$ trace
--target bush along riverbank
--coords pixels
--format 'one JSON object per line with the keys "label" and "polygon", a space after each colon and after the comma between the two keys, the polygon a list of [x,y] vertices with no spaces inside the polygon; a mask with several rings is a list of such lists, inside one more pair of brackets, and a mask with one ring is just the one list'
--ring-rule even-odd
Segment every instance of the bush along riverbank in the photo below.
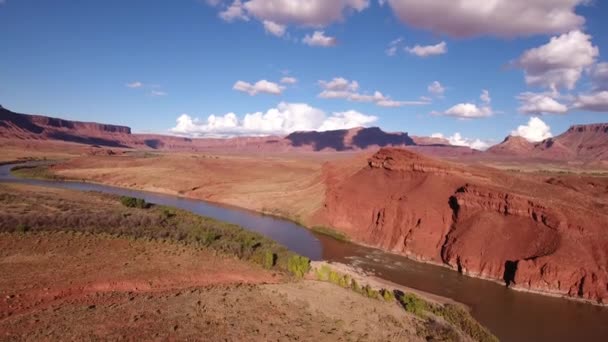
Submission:
{"label": "bush along riverbank", "polygon": [[328,282],[357,293],[373,300],[378,300],[399,305],[407,312],[415,316],[424,324],[424,329],[419,332],[428,340],[450,341],[461,340],[459,335],[463,334],[474,341],[491,342],[497,342],[498,338],[476,321],[462,305],[454,303],[441,303],[437,301],[426,299],[412,292],[400,289],[390,288],[390,286],[383,286],[372,280],[368,280],[366,276],[347,266],[322,262],[313,262],[309,277],[319,281]]}
{"label": "bush along riverbank", "polygon": [[[283,246],[257,233],[246,230],[242,227],[174,208],[147,203],[142,199],[95,193],[69,192],[71,196],[58,196],[29,190],[19,191],[24,187],[0,184],[0,231],[11,232],[68,231],[87,233],[104,233],[126,238],[170,241],[200,248],[206,248],[221,254],[253,262],[267,269],[271,269],[287,273],[299,278],[308,272],[309,260],[289,250]],[[40,207],[48,209],[41,212]]]}

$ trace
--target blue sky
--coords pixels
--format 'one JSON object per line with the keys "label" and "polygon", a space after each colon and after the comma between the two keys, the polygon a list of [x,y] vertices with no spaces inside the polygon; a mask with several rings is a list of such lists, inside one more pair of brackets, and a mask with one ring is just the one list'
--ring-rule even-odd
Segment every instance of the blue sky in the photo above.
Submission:
{"label": "blue sky", "polygon": [[[559,134],[573,124],[607,121],[608,101],[608,59],[602,53],[608,46],[608,3],[597,1],[587,4],[581,0],[497,0],[491,9],[486,1],[462,0],[442,4],[441,0],[337,0],[333,3],[319,0],[226,0],[130,0],[82,1],[0,0],[0,41],[3,47],[0,57],[0,104],[13,111],[128,125],[136,131],[169,132],[200,136],[281,133],[292,128],[317,129],[340,128],[359,123],[417,135],[440,133],[457,143],[498,142],[514,130],[532,140]],[[285,76],[297,79],[295,84],[280,83]],[[442,84],[432,92],[428,90],[433,81]],[[487,90],[490,98],[480,99],[483,90]],[[207,120],[214,113],[216,121]]]}

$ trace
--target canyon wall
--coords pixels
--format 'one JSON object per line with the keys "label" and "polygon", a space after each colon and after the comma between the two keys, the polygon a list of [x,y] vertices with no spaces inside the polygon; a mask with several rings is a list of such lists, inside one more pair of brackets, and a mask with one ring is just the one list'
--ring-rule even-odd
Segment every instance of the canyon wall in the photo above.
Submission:
{"label": "canyon wall", "polygon": [[340,169],[328,164],[325,168],[327,183],[326,202],[318,217],[321,221],[350,236],[353,240],[422,261],[443,264],[467,275],[501,281],[512,287],[579,298],[600,303],[608,303],[608,207],[604,200],[608,198],[608,187],[599,190],[604,197],[596,201],[593,196],[555,185],[548,181],[524,176],[518,178],[498,170],[467,167],[427,158],[403,149],[385,148],[374,155],[354,173],[339,175]]}

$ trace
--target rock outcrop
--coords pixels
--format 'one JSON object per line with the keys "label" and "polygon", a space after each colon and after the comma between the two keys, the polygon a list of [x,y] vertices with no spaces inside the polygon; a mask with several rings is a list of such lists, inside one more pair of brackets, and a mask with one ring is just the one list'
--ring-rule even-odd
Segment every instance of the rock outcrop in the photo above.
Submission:
{"label": "rock outcrop", "polygon": [[319,220],[348,235],[356,241],[421,260],[446,265],[467,275],[501,281],[510,286],[521,289],[568,296],[608,304],[608,197],[599,200],[575,190],[556,189],[551,182],[525,176],[516,177],[493,169],[466,167],[427,158],[403,149],[385,148],[374,155],[356,172],[341,176],[332,164],[326,165],[325,173],[328,180],[325,206],[319,214]]}

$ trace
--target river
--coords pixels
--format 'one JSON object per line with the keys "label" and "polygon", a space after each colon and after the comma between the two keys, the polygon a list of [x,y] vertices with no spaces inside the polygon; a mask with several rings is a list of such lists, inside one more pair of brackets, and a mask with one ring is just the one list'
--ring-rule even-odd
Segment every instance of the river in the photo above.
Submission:
{"label": "river", "polygon": [[473,316],[503,341],[608,341],[608,308],[540,295],[515,291],[493,282],[467,277],[447,268],[416,262],[400,256],[346,242],[339,241],[327,236],[316,233],[289,221],[237,208],[186,198],[83,182],[67,182],[16,178],[9,172],[14,165],[1,165],[0,170],[0,181],[70,189],[84,191],[94,191],[142,198],[151,203],[170,206],[235,224],[264,235],[303,255],[315,260],[336,261],[359,267],[382,278],[398,284],[453,299],[470,307]]}

